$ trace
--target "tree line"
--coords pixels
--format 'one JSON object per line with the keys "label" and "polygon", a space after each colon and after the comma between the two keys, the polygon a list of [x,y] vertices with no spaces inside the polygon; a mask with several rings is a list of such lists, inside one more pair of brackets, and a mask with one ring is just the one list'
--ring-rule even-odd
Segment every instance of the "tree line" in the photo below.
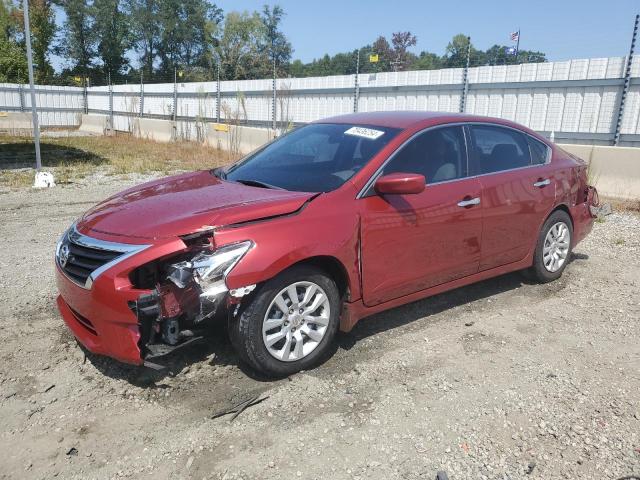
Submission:
{"label": "tree line", "polygon": [[[40,84],[96,85],[108,83],[173,81],[175,75],[181,81],[200,81],[216,79],[218,67],[223,80],[270,78],[275,70],[277,77],[334,75],[355,73],[358,54],[360,58],[360,71],[364,73],[445,68],[465,66],[468,50],[472,66],[546,61],[545,53],[523,50],[516,56],[507,54],[505,45],[495,45],[483,52],[470,45],[467,36],[460,34],[454,36],[441,56],[427,51],[416,54],[409,50],[417,45],[417,37],[410,32],[394,32],[389,40],[381,35],[371,43],[351,51],[324,56],[307,63],[292,59],[293,48],[280,26],[286,12],[279,6],[264,6],[260,11],[226,12],[207,0],[30,0],[29,7],[36,82]],[[24,41],[23,14],[20,0],[0,0],[0,82],[24,83],[28,80]],[[55,71],[51,63],[52,54],[64,58],[62,68]],[[56,18],[64,18],[60,25]]]}

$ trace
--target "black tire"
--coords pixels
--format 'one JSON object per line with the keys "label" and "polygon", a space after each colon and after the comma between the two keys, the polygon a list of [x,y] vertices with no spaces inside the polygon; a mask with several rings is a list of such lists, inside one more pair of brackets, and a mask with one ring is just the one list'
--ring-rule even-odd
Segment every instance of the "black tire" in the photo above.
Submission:
{"label": "black tire", "polygon": [[[333,279],[320,269],[306,265],[292,267],[266,282],[252,297],[247,300],[236,317],[231,316],[229,320],[229,336],[234,347],[242,359],[256,370],[273,377],[284,377],[300,371],[310,369],[318,365],[325,360],[330,352],[339,324],[340,311],[342,306],[339,291]],[[312,282],[321,287],[327,295],[330,308],[329,322],[324,335],[314,350],[301,359],[292,361],[282,361],[271,355],[264,343],[262,335],[262,326],[267,310],[276,295],[289,285],[301,281]]]}
{"label": "black tire", "polygon": [[[542,283],[547,283],[559,279],[570,260],[572,250],[571,245],[573,238],[573,225],[570,217],[564,210],[556,210],[548,217],[540,231],[534,255],[533,264],[525,273],[525,278]],[[559,222],[563,223],[567,226],[569,233],[569,247],[566,258],[564,262],[559,269],[554,272],[547,269],[544,264],[543,251],[545,239],[550,229]]]}

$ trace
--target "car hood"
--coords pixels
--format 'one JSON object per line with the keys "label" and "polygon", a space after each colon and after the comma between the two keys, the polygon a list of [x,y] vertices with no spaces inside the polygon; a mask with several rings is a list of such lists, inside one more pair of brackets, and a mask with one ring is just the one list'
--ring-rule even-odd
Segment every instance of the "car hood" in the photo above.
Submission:
{"label": "car hood", "polygon": [[244,222],[293,213],[301,208],[305,202],[317,194],[255,187],[221,180],[214,176],[208,171],[199,171],[153,181],[121,192],[100,203],[88,211],[78,222],[77,229],[82,233],[88,234],[92,232],[143,239],[156,239],[173,237],[219,226]]}

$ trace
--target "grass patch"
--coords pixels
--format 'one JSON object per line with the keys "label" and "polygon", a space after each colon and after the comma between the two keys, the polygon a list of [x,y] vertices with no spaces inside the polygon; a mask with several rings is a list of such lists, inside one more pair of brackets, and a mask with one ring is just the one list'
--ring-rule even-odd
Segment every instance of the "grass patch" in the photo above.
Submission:
{"label": "grass patch", "polygon": [[[83,178],[101,168],[113,175],[156,172],[167,174],[179,171],[216,168],[230,162],[228,154],[215,148],[192,142],[160,143],[153,141],[125,136],[103,137],[75,137],[48,138],[41,138],[41,151],[43,166],[54,173],[57,183],[69,183]],[[35,156],[32,138],[26,137],[0,135],[0,185],[16,188],[26,187],[33,184]]]}

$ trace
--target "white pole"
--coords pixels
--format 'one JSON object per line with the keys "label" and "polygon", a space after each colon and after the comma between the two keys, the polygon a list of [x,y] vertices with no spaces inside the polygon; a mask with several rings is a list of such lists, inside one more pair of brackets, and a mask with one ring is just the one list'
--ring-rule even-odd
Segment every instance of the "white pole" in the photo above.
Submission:
{"label": "white pole", "polygon": [[34,138],[36,157],[36,169],[39,173],[41,169],[40,136],[36,104],[34,84],[34,77],[32,59],[31,39],[29,17],[29,9],[28,0],[23,0],[24,19],[25,31],[25,40],[27,52],[28,68],[30,87],[30,92],[32,117],[34,132]]}

